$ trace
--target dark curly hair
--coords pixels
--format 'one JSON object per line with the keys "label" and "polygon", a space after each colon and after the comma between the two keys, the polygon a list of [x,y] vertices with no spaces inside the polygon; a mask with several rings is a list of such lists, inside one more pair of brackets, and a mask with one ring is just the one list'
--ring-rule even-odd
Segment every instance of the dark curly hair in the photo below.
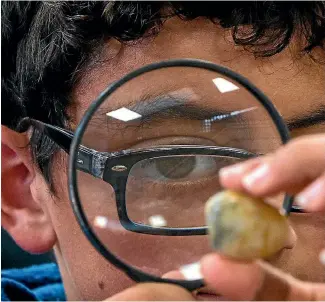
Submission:
{"label": "dark curly hair", "polygon": [[[314,48],[325,48],[325,1],[308,2],[284,2],[266,1],[244,2],[156,2],[62,1],[48,2],[30,1],[1,1],[2,19],[2,123],[15,130],[19,121],[26,116],[62,127],[66,127],[69,120],[66,110],[71,103],[70,93],[75,84],[83,73],[85,64],[89,62],[95,49],[104,45],[108,40],[113,38],[125,43],[157,34],[167,19],[176,16],[186,21],[201,17],[205,17],[224,28],[231,28],[234,43],[245,47],[257,56],[271,56],[280,52],[288,46],[293,36],[298,33],[302,40],[301,53],[311,53]],[[54,143],[40,133],[33,131],[31,144],[35,160],[47,180],[51,185],[51,158],[56,149]],[[242,31],[242,25],[249,25],[250,32]]]}

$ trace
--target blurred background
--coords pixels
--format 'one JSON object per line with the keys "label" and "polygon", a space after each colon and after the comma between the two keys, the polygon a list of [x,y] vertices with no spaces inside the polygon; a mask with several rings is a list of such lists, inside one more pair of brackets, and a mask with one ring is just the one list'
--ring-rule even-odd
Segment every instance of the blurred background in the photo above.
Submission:
{"label": "blurred background", "polygon": [[39,264],[49,262],[55,262],[54,254],[49,253],[38,255],[32,255],[26,252],[19,248],[11,238],[4,229],[1,229],[1,268],[3,269],[24,267],[36,264]]}

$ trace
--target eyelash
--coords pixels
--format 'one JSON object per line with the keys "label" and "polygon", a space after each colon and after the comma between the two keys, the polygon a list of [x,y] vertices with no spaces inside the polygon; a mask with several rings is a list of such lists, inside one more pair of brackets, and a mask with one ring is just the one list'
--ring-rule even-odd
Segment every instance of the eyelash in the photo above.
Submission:
{"label": "eyelash", "polygon": [[156,188],[159,190],[168,190],[168,194],[170,194],[174,193],[178,195],[183,194],[188,194],[188,190],[189,188],[195,190],[193,191],[204,190],[208,185],[210,188],[210,184],[207,184],[207,182],[210,182],[212,186],[212,184],[218,184],[218,180],[214,178],[208,178],[210,179],[205,178],[207,179],[202,179],[190,182],[191,181],[183,182],[176,182],[171,183],[165,182],[164,183],[153,181],[148,181],[148,186],[150,186],[153,190]]}
{"label": "eyelash", "polygon": [[[166,178],[160,180],[160,181],[152,179],[148,177],[141,177],[141,181],[146,181],[147,184],[142,186],[144,187],[148,187],[160,189],[165,188],[171,191],[171,192],[175,192],[179,193],[183,191],[187,188],[193,188],[195,185],[195,190],[201,189],[208,186],[207,182],[208,183],[210,182],[214,184],[218,184],[219,183],[218,179],[218,175],[216,172],[215,176],[212,176],[198,179],[194,180],[170,180],[170,181]],[[150,161],[149,161],[142,164],[141,169],[144,169],[152,164]],[[129,180],[132,181],[132,179]]]}

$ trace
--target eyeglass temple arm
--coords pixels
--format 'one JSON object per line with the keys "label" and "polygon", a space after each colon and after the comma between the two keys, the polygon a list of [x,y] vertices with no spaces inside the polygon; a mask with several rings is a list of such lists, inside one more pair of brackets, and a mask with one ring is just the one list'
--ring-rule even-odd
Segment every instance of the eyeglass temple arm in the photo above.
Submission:
{"label": "eyeglass temple arm", "polygon": [[28,118],[24,118],[18,125],[18,127],[17,131],[19,132],[23,132],[27,131],[30,126],[32,126],[39,130],[43,132],[68,154],[69,154],[72,141],[73,137],[73,132],[45,123],[44,123],[40,121]]}
{"label": "eyeglass temple arm", "polygon": [[[72,131],[66,130],[59,127],[55,126],[36,120],[28,118],[25,118],[18,124],[17,131],[21,133],[27,131],[30,126],[34,127],[40,131],[44,132],[49,138],[68,154],[70,153],[70,148],[74,135]],[[78,154],[77,165],[78,170],[83,171],[96,177],[102,177],[102,175],[107,157],[99,152],[80,145]]]}

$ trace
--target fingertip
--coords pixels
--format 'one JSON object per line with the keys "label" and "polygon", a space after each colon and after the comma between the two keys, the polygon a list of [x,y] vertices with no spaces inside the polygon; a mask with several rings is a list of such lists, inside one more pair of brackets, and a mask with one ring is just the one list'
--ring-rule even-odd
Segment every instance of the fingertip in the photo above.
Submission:
{"label": "fingertip", "polygon": [[225,167],[219,170],[219,176],[220,184],[224,186],[231,186],[235,177],[237,178],[240,174],[240,169],[236,166],[228,166],[230,167]]}
{"label": "fingertip", "polygon": [[152,283],[139,283],[134,286],[129,288],[105,300],[106,301],[158,301],[193,301],[194,299],[193,295],[185,289],[179,286],[174,284]]}
{"label": "fingertip", "polygon": [[229,266],[228,265],[230,260],[227,259],[221,255],[216,253],[206,254],[201,260],[200,263],[201,271],[203,278],[209,280],[213,280],[219,275],[228,270]]}
{"label": "fingertip", "polygon": [[299,206],[300,206],[305,210],[309,212],[316,212],[325,210],[325,174],[317,179],[309,185],[301,192],[296,196],[295,200]]}
{"label": "fingertip", "polygon": [[213,253],[205,255],[203,258],[202,257],[200,264],[201,262],[201,268],[205,268],[206,267],[208,268],[215,265],[220,260],[220,256],[217,254]]}
{"label": "fingertip", "polygon": [[215,290],[219,294],[232,300],[239,300],[237,299],[250,300],[256,291],[256,286],[250,286],[259,278],[255,264],[237,261],[230,259],[218,254],[208,254],[201,259],[201,272],[206,285]]}
{"label": "fingertip", "polygon": [[233,190],[239,191],[243,190],[243,186],[242,185],[241,180],[244,174],[244,166],[243,166],[239,164],[238,165],[222,168],[219,172],[219,182],[222,187]]}
{"label": "fingertip", "polygon": [[245,190],[244,186],[242,184],[242,180],[245,175],[257,167],[261,164],[262,160],[261,158],[255,158],[246,161],[225,167],[219,170],[219,180],[221,185],[229,189],[238,190]]}
{"label": "fingertip", "polygon": [[246,175],[244,177],[242,180],[242,184],[246,190],[253,193],[257,193],[257,194],[266,189],[267,187],[270,183],[269,177],[271,173],[270,172],[270,166],[267,164],[263,164]]}
{"label": "fingertip", "polygon": [[203,277],[204,280],[208,282],[208,284],[212,284],[215,285],[216,280],[215,280],[218,275],[218,274],[222,274],[222,269],[220,265],[220,255],[213,253],[215,254],[210,254],[206,255],[201,259],[200,263],[201,273]]}
{"label": "fingertip", "polygon": [[169,279],[180,280],[184,280],[184,274],[182,274],[182,272],[178,270],[173,270],[175,271],[171,271],[167,273],[162,276],[163,279]]}

